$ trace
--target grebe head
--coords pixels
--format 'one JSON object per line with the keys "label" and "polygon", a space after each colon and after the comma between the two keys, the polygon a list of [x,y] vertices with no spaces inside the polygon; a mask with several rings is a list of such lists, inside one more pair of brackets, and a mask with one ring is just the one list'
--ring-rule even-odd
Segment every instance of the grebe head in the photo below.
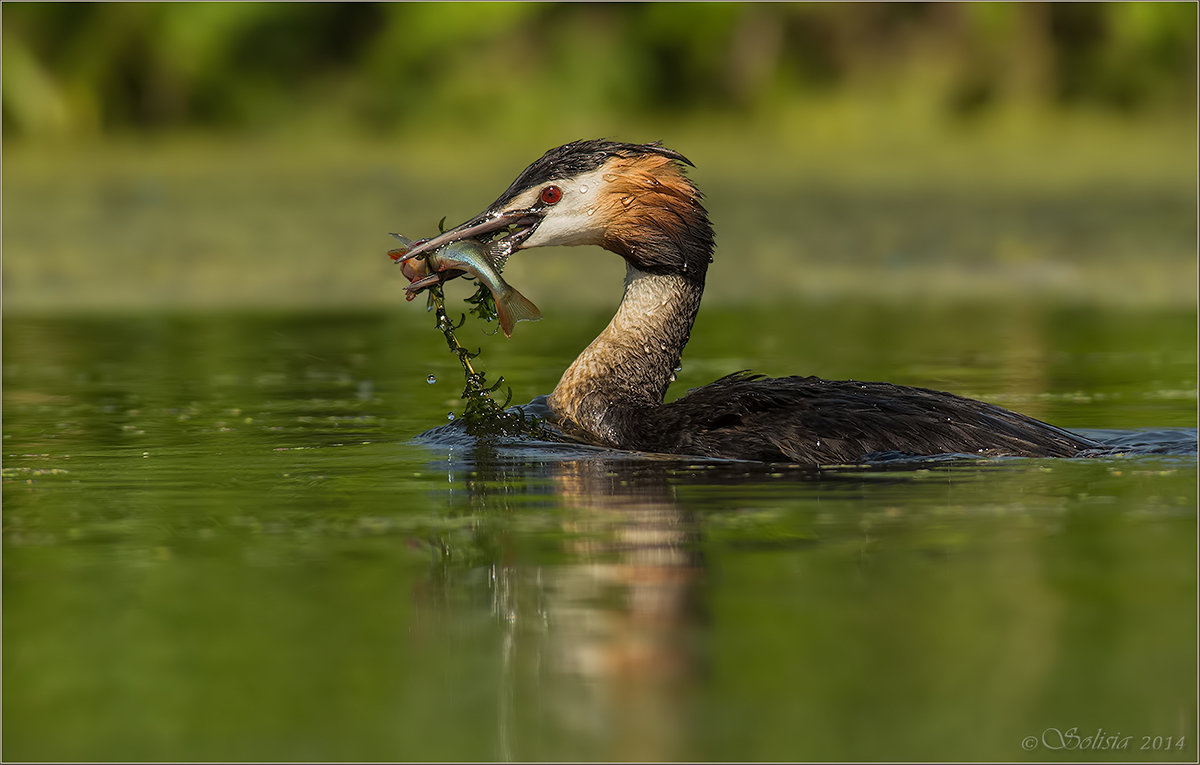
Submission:
{"label": "grebe head", "polygon": [[500,197],[479,216],[414,247],[405,254],[403,261],[456,240],[468,238],[487,240],[502,237],[514,250],[551,245],[597,245],[624,257],[631,266],[646,273],[677,273],[701,282],[712,258],[713,234],[700,194],[684,173],[684,165],[692,165],[683,155],[656,144],[631,144],[600,140],[575,141],[550,150],[526,168]]}

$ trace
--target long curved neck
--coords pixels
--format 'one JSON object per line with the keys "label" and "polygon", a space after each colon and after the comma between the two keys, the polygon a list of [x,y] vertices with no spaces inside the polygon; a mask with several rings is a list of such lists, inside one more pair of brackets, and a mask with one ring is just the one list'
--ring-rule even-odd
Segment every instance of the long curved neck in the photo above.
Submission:
{"label": "long curved neck", "polygon": [[624,297],[611,322],[566,370],[548,401],[564,430],[601,444],[629,447],[641,412],[662,404],[667,388],[673,379],[699,307],[703,288],[703,275],[698,279],[672,273],[656,274],[643,271],[627,263]]}

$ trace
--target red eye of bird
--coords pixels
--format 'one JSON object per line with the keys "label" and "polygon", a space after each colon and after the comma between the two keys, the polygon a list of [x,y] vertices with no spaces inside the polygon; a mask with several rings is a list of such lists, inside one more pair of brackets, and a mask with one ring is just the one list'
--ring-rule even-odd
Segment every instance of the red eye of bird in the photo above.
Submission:
{"label": "red eye of bird", "polygon": [[551,184],[543,189],[540,196],[541,202],[547,205],[552,205],[557,203],[562,197],[562,192],[560,188]]}

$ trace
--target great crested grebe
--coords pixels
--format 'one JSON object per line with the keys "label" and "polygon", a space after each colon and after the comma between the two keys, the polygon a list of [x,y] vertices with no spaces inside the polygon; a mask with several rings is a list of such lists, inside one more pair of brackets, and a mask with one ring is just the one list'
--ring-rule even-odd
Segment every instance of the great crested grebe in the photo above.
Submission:
{"label": "great crested grebe", "polygon": [[698,310],[714,246],[713,231],[697,188],[685,174],[686,157],[656,143],[644,145],[585,139],[554,148],[527,167],[493,204],[478,216],[408,250],[403,261],[465,237],[489,240],[502,235],[514,250],[551,245],[597,245],[626,259],[624,298],[610,323],[567,369],[547,401],[553,424],[573,439],[619,449],[776,462],[827,464],[855,462],[872,453],[895,452],[913,455],[969,453],[991,456],[1071,456],[1099,444],[1026,416],[990,404],[932,390],[876,382],[832,381],[800,376],[768,378],[739,371],[693,391],[668,404],[663,403]]}

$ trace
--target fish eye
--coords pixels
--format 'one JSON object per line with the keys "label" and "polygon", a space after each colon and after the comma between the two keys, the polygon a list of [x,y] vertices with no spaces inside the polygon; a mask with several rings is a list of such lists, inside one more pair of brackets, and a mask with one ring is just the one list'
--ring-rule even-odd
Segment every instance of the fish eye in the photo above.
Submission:
{"label": "fish eye", "polygon": [[553,205],[562,199],[562,192],[560,188],[554,185],[549,185],[542,190],[540,196],[541,202],[546,205]]}

